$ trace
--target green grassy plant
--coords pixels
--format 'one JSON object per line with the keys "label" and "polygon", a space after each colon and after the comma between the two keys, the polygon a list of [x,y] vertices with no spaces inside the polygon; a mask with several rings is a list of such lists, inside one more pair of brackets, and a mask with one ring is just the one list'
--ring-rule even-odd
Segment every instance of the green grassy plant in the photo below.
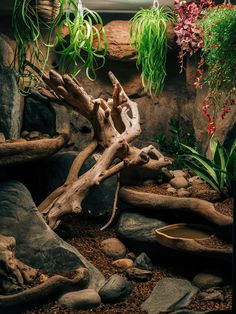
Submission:
{"label": "green grassy plant", "polygon": [[167,156],[174,158],[175,162],[173,164],[173,168],[177,168],[178,169],[184,167],[183,158],[183,154],[187,153],[187,150],[180,144],[183,143],[192,147],[196,150],[198,151],[199,149],[200,148],[195,136],[194,130],[188,130],[188,132],[185,131],[182,127],[179,120],[175,118],[171,118],[169,122],[169,124],[171,136],[167,136],[164,134],[159,134],[159,135],[155,137],[155,142],[156,141],[161,152],[162,152]]}
{"label": "green grassy plant", "polygon": [[[77,75],[80,70],[81,64],[82,63],[86,69],[86,74],[90,79],[94,79],[96,70],[104,65],[105,61],[105,57],[107,50],[107,45],[106,38],[101,17],[95,12],[86,8],[82,10],[84,15],[76,14],[73,20],[72,20],[68,11],[65,11],[65,17],[59,25],[59,30],[56,37],[58,47],[56,50],[60,57],[60,65],[63,72],[68,71],[68,63],[71,67],[71,71],[73,75]],[[65,26],[68,30],[69,35],[67,39],[61,35],[61,31]],[[104,47],[101,49],[101,39],[103,39]],[[94,24],[100,25],[97,28]],[[96,45],[94,42],[95,39]]]}
{"label": "green grassy plant", "polygon": [[130,40],[131,46],[137,50],[137,66],[141,66],[142,72],[141,77],[144,88],[151,93],[153,89],[158,94],[160,94],[163,88],[166,75],[166,66],[167,44],[167,23],[174,20],[173,12],[170,8],[166,6],[159,7],[161,8],[142,9],[135,14],[131,21]]}
{"label": "green grassy plant", "polygon": [[204,61],[208,68],[206,80],[212,93],[222,91],[229,92],[236,86],[236,75],[235,71],[236,63],[236,7],[229,5],[222,5],[208,9],[202,19],[198,23],[202,31],[202,37],[204,45],[203,52]]}
{"label": "green grassy plant", "polygon": [[203,156],[194,149],[186,145],[182,144],[182,145],[190,153],[185,155],[185,165],[210,185],[210,186],[223,195],[225,194],[225,187],[231,193],[231,182],[236,179],[236,139],[234,142],[230,150],[231,151],[226,151],[222,145],[213,137],[212,137],[210,141],[210,147],[212,158],[211,160]]}
{"label": "green grassy plant", "polygon": [[[107,49],[107,44],[101,17],[96,12],[86,9],[80,10],[75,0],[54,0],[57,4],[59,8],[58,13],[53,20],[48,21],[41,16],[39,8],[39,0],[15,0],[13,12],[13,34],[15,38],[17,46],[16,61],[14,67],[18,62],[18,74],[19,78],[30,78],[31,81],[36,78],[26,71],[25,63],[26,59],[34,64],[40,65],[41,70],[44,71],[47,65],[49,55],[51,51],[57,51],[60,57],[59,63],[59,67],[63,70],[73,75],[77,75],[79,67],[84,66],[87,74],[89,78],[95,78],[95,70],[103,65],[105,61],[105,56]],[[61,31],[64,26],[68,31],[68,36],[64,38]],[[102,37],[104,41],[104,46],[101,50],[101,41]],[[66,58],[71,67],[66,67]],[[92,23],[99,24],[97,29]],[[95,39],[97,43],[96,46],[93,45]],[[41,47],[45,47],[42,51]],[[41,36],[43,32],[44,36]],[[40,8],[42,9],[41,3]]]}

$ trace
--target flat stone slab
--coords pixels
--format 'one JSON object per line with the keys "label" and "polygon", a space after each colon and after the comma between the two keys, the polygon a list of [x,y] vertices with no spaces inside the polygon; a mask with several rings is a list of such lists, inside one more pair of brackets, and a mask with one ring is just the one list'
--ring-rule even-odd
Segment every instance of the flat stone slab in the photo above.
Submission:
{"label": "flat stone slab", "polygon": [[198,288],[192,285],[188,280],[172,278],[162,278],[157,284],[154,288],[149,298],[141,305],[142,309],[146,311],[149,314],[157,314],[163,312],[174,311],[182,307],[188,306],[193,298],[198,292]]}

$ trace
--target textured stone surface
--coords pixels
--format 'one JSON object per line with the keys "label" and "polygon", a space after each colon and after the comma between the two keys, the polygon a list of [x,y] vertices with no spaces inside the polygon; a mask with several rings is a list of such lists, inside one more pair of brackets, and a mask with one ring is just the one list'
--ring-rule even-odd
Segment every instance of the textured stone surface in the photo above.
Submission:
{"label": "textured stone surface", "polygon": [[152,270],[153,268],[152,262],[150,258],[149,258],[145,252],[143,252],[135,259],[134,266],[135,267],[146,270]]}
{"label": "textured stone surface", "polygon": [[83,289],[83,290],[71,292],[66,294],[62,295],[58,301],[59,303],[68,307],[71,308],[79,310],[80,309],[88,309],[96,307],[100,305],[101,301],[101,299],[99,295],[95,290],[91,289]]}
{"label": "textured stone surface", "polygon": [[156,252],[163,251],[164,248],[159,245],[156,240],[155,231],[158,227],[159,228],[166,226],[167,224],[163,221],[159,219],[147,217],[141,214],[127,211],[122,213],[118,222],[117,229],[116,231],[119,238],[130,248],[136,252],[141,253],[145,251],[149,256],[156,254]]}
{"label": "textured stone surface", "polygon": [[130,279],[136,281],[144,281],[142,282],[148,281],[150,280],[153,274],[152,271],[142,269],[135,267],[131,267],[126,270],[127,275],[129,278]]}
{"label": "textured stone surface", "polygon": [[26,97],[25,105],[24,109],[23,120],[22,130],[31,131],[39,131],[39,132],[48,134],[53,137],[56,133],[56,115],[55,111],[50,103],[46,97],[44,97],[37,93],[32,93]]}
{"label": "textured stone surface", "polygon": [[5,66],[0,64],[0,113],[1,111],[0,118],[0,132],[4,133],[5,137],[8,139],[12,138],[16,138],[20,136],[20,133],[22,121],[22,109],[21,100],[17,85],[15,74],[13,70],[8,68]]}
{"label": "textured stone surface", "polygon": [[14,52],[12,48],[9,43],[10,39],[4,35],[5,34],[0,33],[0,64],[6,66],[6,67],[11,65],[14,59]]}
{"label": "textured stone surface", "polygon": [[163,312],[173,311],[185,306],[189,305],[192,299],[198,292],[198,288],[192,285],[188,280],[172,278],[163,278],[157,283],[148,299],[143,303],[141,307],[149,314],[157,314]]}
{"label": "textured stone surface", "polygon": [[126,252],[126,248],[122,242],[119,239],[115,238],[110,238],[103,240],[101,243],[101,249],[103,253],[107,256],[115,258],[121,258],[125,256]]}
{"label": "textured stone surface", "polygon": [[117,302],[126,297],[131,293],[132,289],[132,284],[124,277],[123,277],[116,274],[110,277],[106,282],[104,286],[100,289],[99,294],[102,300],[102,302],[106,303],[110,303]]}
{"label": "textured stone surface", "polygon": [[32,267],[37,268],[45,272],[58,273],[68,272],[76,268],[85,267],[89,269],[90,275],[90,287],[97,289],[104,284],[104,276],[91,264],[73,247],[64,241],[51,230],[45,222],[35,206],[35,205],[28,190],[20,183],[16,181],[8,181],[6,182],[1,182],[0,189],[0,226],[1,234],[15,237],[16,241],[16,257],[26,264]]}
{"label": "textured stone surface", "polygon": [[213,287],[221,286],[223,284],[224,280],[221,276],[213,274],[207,273],[198,273],[193,279],[193,284],[197,286],[202,289],[207,289]]}

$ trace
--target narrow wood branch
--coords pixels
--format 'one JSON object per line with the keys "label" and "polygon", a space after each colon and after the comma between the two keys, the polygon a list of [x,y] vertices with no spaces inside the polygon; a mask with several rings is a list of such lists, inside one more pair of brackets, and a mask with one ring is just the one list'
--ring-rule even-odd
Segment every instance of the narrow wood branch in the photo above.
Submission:
{"label": "narrow wood branch", "polygon": [[65,185],[67,186],[71,184],[77,180],[79,172],[86,159],[94,152],[98,145],[97,141],[92,141],[82,152],[78,154],[78,155],[73,162],[66,180]]}
{"label": "narrow wood branch", "polygon": [[139,192],[129,188],[122,187],[119,194],[122,200],[127,203],[137,208],[148,209],[158,212],[164,211],[169,212],[177,210],[184,212],[191,212],[200,216],[204,218],[214,224],[218,226],[225,227],[232,227],[233,220],[232,217],[226,216],[216,211],[213,204],[204,200],[193,198],[175,197],[171,196],[161,195],[151,193]]}
{"label": "narrow wood branch", "polygon": [[117,208],[117,204],[119,191],[120,187],[120,175],[118,172],[117,177],[117,186],[115,192],[113,205],[112,212],[111,216],[109,220],[104,226],[100,228],[101,231],[105,230],[113,221],[114,220]]}

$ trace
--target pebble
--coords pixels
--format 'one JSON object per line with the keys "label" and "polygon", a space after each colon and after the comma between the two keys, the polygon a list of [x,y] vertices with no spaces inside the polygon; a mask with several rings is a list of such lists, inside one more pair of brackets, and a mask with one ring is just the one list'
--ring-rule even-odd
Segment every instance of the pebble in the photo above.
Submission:
{"label": "pebble", "polygon": [[198,273],[193,279],[193,284],[202,289],[207,289],[213,287],[221,286],[223,284],[224,280],[223,278],[219,276],[214,274],[204,273]]}
{"label": "pebble", "polygon": [[132,289],[132,283],[127,280],[126,278],[116,274],[110,277],[106,282],[104,286],[99,290],[99,294],[103,303],[107,303],[108,302],[110,303],[117,302],[127,297],[131,293]]}
{"label": "pebble", "polygon": [[143,183],[144,186],[156,184],[156,181],[154,180],[145,180]]}
{"label": "pebble", "polygon": [[179,177],[185,177],[186,179],[187,175],[184,171],[180,170],[174,170],[169,172],[176,178]]}
{"label": "pebble", "polygon": [[119,258],[123,258],[126,254],[126,248],[122,242],[116,238],[109,238],[107,239],[102,241],[101,244],[101,249],[104,254],[109,257],[112,257],[117,259]]}
{"label": "pebble", "polygon": [[180,197],[188,197],[192,194],[190,192],[184,189],[185,190],[179,190],[177,191],[177,195]]}
{"label": "pebble", "polygon": [[168,187],[166,191],[174,194],[174,192],[175,194],[177,190],[173,187],[169,187],[169,189]]}
{"label": "pebble", "polygon": [[134,261],[136,259],[136,255],[132,252],[128,252],[126,255],[126,258],[128,258]]}
{"label": "pebble", "polygon": [[132,267],[134,263],[132,259],[126,258],[122,258],[124,259],[119,259],[114,261],[113,263],[112,261],[112,266],[116,267],[118,270],[118,271],[122,272],[129,268],[130,267]]}
{"label": "pebble", "polygon": [[91,289],[83,289],[83,290],[67,293],[61,296],[58,301],[61,304],[68,307],[68,308],[79,309],[88,309],[96,307],[100,305],[101,303],[101,299],[99,295],[95,290]]}
{"label": "pebble", "polygon": [[136,258],[134,263],[134,267],[139,268],[145,270],[153,270],[153,265],[151,260],[144,251],[143,253],[142,253]]}
{"label": "pebble", "polygon": [[149,281],[152,277],[152,271],[146,270],[141,269],[136,267],[130,267],[132,268],[128,268],[126,271],[128,278],[135,281]]}
{"label": "pebble", "polygon": [[193,183],[195,181],[200,179],[200,177],[198,176],[193,176],[188,179],[189,183]]}
{"label": "pebble", "polygon": [[45,138],[50,138],[52,137],[48,134],[42,134],[42,137]]}
{"label": "pebble", "polygon": [[28,134],[28,138],[31,139],[35,139],[39,137],[40,137],[41,133],[38,131],[32,131]]}
{"label": "pebble", "polygon": [[205,301],[224,301],[224,297],[221,291],[219,291],[215,290],[215,291],[209,293],[205,291],[204,292],[200,292],[198,296]]}
{"label": "pebble", "polygon": [[23,132],[22,130],[21,136],[24,138],[28,136],[29,134],[29,132],[25,130]]}
{"label": "pebble", "polygon": [[0,143],[4,143],[6,141],[5,136],[3,133],[0,133]]}
{"label": "pebble", "polygon": [[189,185],[187,180],[183,177],[176,177],[170,180],[170,182],[171,186],[177,189],[183,188],[187,188],[188,186]]}

